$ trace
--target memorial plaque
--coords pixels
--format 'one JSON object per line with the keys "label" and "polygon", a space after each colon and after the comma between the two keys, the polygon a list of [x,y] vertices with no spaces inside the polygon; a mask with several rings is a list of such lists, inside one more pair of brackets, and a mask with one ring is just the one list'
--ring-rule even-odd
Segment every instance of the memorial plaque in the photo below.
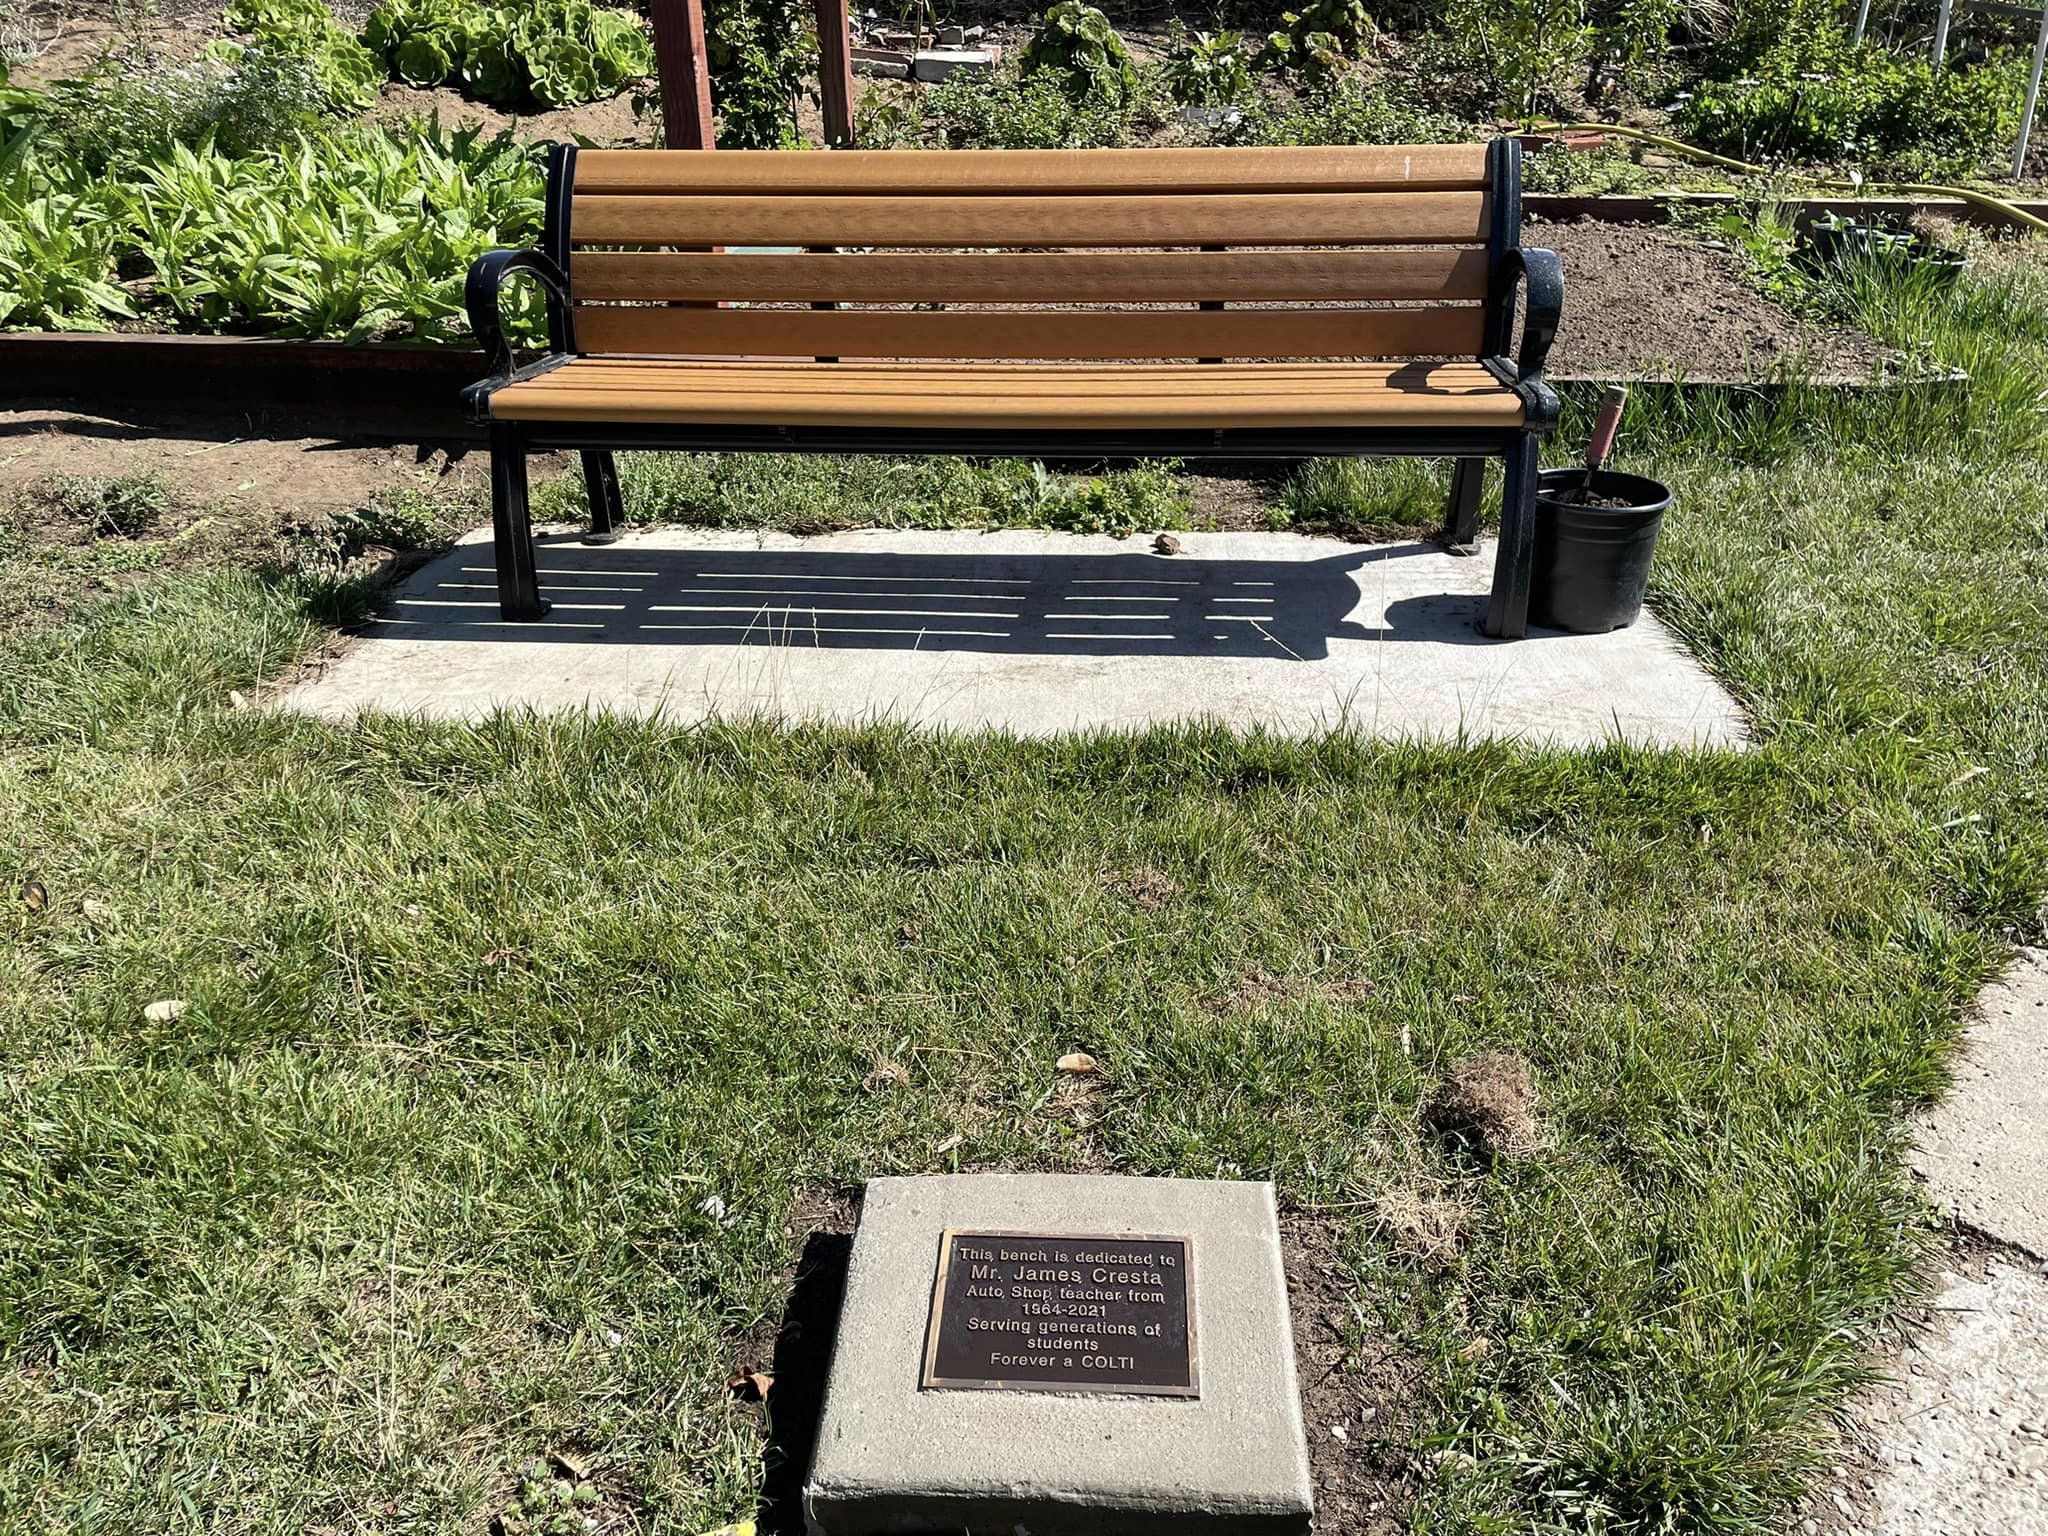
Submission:
{"label": "memorial plaque", "polygon": [[922,1388],[1091,1392],[1200,1397],[1193,1300],[1193,1241],[1187,1236],[1078,1235],[948,1229],[943,1234],[921,1379]]}

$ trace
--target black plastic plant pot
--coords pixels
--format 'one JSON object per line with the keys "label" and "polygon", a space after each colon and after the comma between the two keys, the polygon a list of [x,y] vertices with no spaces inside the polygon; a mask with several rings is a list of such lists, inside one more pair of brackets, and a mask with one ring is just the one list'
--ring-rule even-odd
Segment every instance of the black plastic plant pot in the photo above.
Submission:
{"label": "black plastic plant pot", "polygon": [[1564,499],[1577,493],[1587,474],[1583,467],[1545,470],[1539,475],[1535,523],[1535,564],[1530,623],[1580,633],[1602,633],[1632,625],[1640,615],[1659,529],[1672,498],[1669,487],[1646,477],[1611,471],[1594,472],[1590,485],[1595,496],[1624,503],[1616,506],[1575,505]]}

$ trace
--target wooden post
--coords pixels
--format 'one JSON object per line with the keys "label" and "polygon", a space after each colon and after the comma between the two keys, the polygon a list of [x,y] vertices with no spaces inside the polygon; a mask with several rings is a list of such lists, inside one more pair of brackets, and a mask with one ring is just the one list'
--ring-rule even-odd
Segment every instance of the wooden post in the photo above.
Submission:
{"label": "wooden post", "polygon": [[2012,166],[2012,180],[2019,181],[2024,174],[2032,126],[2043,80],[2044,67],[2048,67],[2048,0],[2044,0],[2040,25],[2022,111],[2018,138]]}
{"label": "wooden post", "polygon": [[702,149],[715,147],[710,85],[706,55],[702,0],[649,0],[658,67],[665,142],[668,148]]}
{"label": "wooden post", "polygon": [[847,0],[815,0],[816,24],[820,47],[820,93],[824,132],[827,144],[835,148],[851,147],[854,141],[852,117],[854,95],[852,81]]}

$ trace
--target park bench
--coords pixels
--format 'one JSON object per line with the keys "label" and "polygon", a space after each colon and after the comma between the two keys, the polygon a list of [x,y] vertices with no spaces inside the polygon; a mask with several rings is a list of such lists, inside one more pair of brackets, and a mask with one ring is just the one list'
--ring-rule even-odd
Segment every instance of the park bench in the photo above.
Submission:
{"label": "park bench", "polygon": [[[557,145],[550,154],[543,249],[488,253],[470,271],[466,307],[492,373],[465,393],[491,444],[497,586],[504,619],[544,615],[528,505],[525,458],[534,451],[580,450],[595,542],[613,538],[623,515],[613,452],[637,448],[953,454],[1068,459],[1140,457],[1288,459],[1325,455],[1428,455],[1454,458],[1444,536],[1454,548],[1474,548],[1485,460],[1503,459],[1506,482],[1486,634],[1522,636],[1530,594],[1538,442],[1558,416],[1541,371],[1562,307],[1562,272],[1553,253],[1520,248],[1519,144],[1507,138],[1483,145],[1039,151],[597,151]],[[517,367],[500,319],[501,287],[524,272],[547,290],[549,353]]]}

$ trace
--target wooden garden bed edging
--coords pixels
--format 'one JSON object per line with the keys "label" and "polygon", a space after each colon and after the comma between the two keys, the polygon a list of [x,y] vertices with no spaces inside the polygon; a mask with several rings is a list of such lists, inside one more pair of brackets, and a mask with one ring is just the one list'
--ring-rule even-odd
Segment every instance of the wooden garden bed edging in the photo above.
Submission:
{"label": "wooden garden bed edging", "polygon": [[464,420],[459,393],[488,371],[482,352],[470,347],[126,333],[0,332],[0,407],[18,409],[28,402],[65,401],[92,411],[105,407],[145,408],[166,413],[267,416],[298,415],[337,418],[352,431],[424,438],[469,438],[481,435]]}
{"label": "wooden garden bed edging", "polygon": [[[1531,218],[1562,221],[1587,216],[1606,223],[1666,223],[1676,208],[1738,208],[1755,199],[1732,193],[1666,193],[1637,196],[1586,196],[1524,192],[1524,212]],[[1922,213],[1992,228],[2023,228],[1989,208],[1955,199],[1891,199],[1842,196],[1783,200],[1799,227],[1828,213],[1861,218],[1908,219]],[[2022,202],[2014,205],[2035,217],[2048,218],[2048,202]]]}

